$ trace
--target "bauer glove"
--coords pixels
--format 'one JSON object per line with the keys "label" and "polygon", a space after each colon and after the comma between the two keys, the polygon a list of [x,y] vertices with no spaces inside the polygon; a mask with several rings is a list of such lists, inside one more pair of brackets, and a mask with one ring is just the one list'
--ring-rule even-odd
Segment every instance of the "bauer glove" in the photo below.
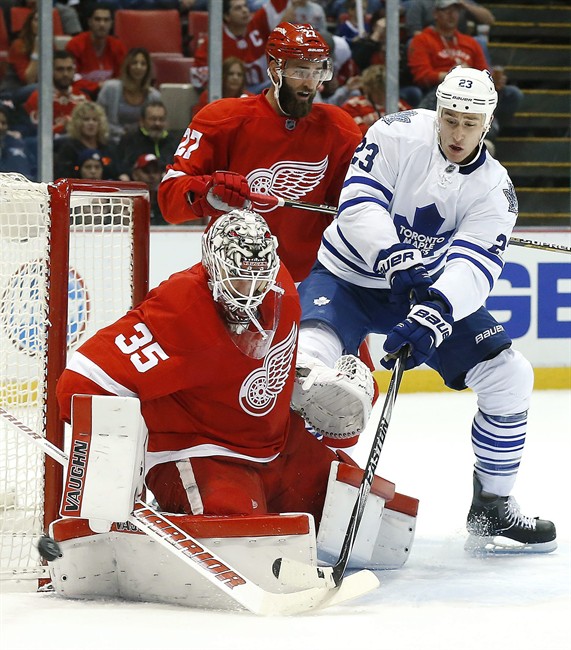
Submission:
{"label": "bauer glove", "polygon": [[250,190],[246,178],[240,174],[227,171],[216,171],[210,176],[200,176],[200,187],[192,188],[186,196],[195,215],[200,218],[209,217],[217,218],[223,214],[237,208],[250,208]]}
{"label": "bauer glove", "polygon": [[374,268],[377,273],[384,274],[391,287],[390,303],[420,303],[429,299],[428,289],[432,284],[432,280],[422,262],[422,256],[419,250],[408,244],[399,243],[392,246],[378,255]]}
{"label": "bauer glove", "polygon": [[388,334],[384,346],[387,356],[381,359],[381,363],[385,368],[392,369],[395,363],[397,353],[404,346],[408,345],[410,349],[409,355],[406,360],[405,365],[406,370],[416,367],[427,361],[438,346],[451,334],[453,321],[452,316],[446,313],[444,307],[436,302],[424,302],[413,307],[405,320],[394,327]]}

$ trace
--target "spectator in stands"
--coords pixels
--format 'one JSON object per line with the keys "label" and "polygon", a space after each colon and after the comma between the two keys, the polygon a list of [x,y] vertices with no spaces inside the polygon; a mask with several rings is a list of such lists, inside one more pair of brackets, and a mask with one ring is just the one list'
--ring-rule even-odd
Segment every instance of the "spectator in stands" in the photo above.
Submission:
{"label": "spectator in stands", "polygon": [[138,157],[131,171],[131,176],[133,180],[145,183],[148,186],[150,194],[150,221],[151,225],[169,225],[163,217],[157,199],[158,187],[165,172],[165,167],[154,154],[144,154]]}
{"label": "spectator in stands", "polygon": [[18,35],[10,45],[8,56],[9,67],[2,85],[3,90],[11,91],[15,103],[23,103],[36,87],[39,73],[39,64],[38,13],[34,10],[28,14]]}
{"label": "spectator in stands", "polygon": [[74,168],[76,178],[95,180],[102,180],[104,171],[103,160],[102,154],[96,149],[87,148],[80,151],[78,155],[77,162]]}
{"label": "spectator in stands", "polygon": [[[222,98],[233,97],[243,97],[253,95],[246,88],[246,65],[242,60],[236,57],[229,57],[223,61],[222,70]],[[196,115],[196,113],[209,103],[208,92],[206,88],[201,94],[198,101],[192,109],[192,116]]]}
{"label": "spectator in stands", "polygon": [[[222,37],[222,51],[223,59],[234,56],[243,60],[246,65],[246,85],[248,90],[255,93],[266,87],[269,83],[265,73],[267,66],[265,56],[265,46],[267,38],[272,30],[283,18],[284,13],[288,6],[288,0],[268,0],[267,4],[253,14],[249,10],[247,0],[223,0],[223,15],[224,27]],[[206,85],[208,78],[208,64],[207,59],[208,45],[207,38],[200,38],[195,53],[195,63],[191,70],[191,80],[196,89],[202,90]]]}
{"label": "spectator in stands", "polygon": [[292,22],[300,24],[310,24],[313,28],[322,33],[327,31],[327,21],[323,7],[319,4],[310,0],[290,0],[290,6],[293,10]]}
{"label": "spectator in stands", "polygon": [[0,103],[0,172],[13,172],[22,174],[31,180],[34,180],[32,173],[32,167],[28,159],[24,143],[22,139],[17,137],[9,132],[9,125],[10,113],[9,109]]}
{"label": "spectator in stands", "polygon": [[[481,47],[475,39],[458,31],[458,24],[461,6],[456,0],[435,0],[434,17],[434,25],[427,27],[412,39],[409,46],[408,63],[415,84],[426,93],[419,106],[433,110],[436,106],[436,88],[450,70],[457,65],[485,70],[489,67]],[[507,84],[507,78],[502,68],[495,68],[492,73],[498,96],[498,105],[492,125],[487,137],[493,141],[498,134],[500,127],[509,124],[523,99],[523,94],[519,88]]]}
{"label": "spectator in stands", "polygon": [[[385,66],[377,64],[365,69],[361,76],[361,84],[362,94],[358,96],[352,97],[340,107],[352,116],[364,136],[369,127],[386,113],[384,104],[386,91],[385,76]],[[410,109],[410,106],[401,100],[399,100],[398,111]]]}
{"label": "spectator in stands", "polygon": [[[55,51],[53,59],[53,132],[55,136],[65,134],[67,125],[73,110],[78,103],[89,100],[89,96],[81,90],[81,82],[73,83],[76,70],[74,58],[72,54],[66,51]],[[24,106],[30,117],[32,124],[38,126],[39,116],[39,93],[36,88],[30,95]]]}
{"label": "spectator in stands", "polygon": [[360,37],[365,37],[367,33],[359,34],[356,4],[356,0],[348,0],[346,3],[346,10],[347,14],[345,18],[338,23],[336,34],[344,38],[348,43],[352,43],[356,39]]}
{"label": "spectator in stands", "polygon": [[105,3],[92,3],[86,11],[88,30],[76,35],[68,42],[66,49],[75,56],[78,74],[91,83],[92,93],[96,95],[101,84],[109,78],[119,78],[121,66],[126,55],[126,49],[119,39],[111,35],[113,19],[111,7]]}
{"label": "spectator in stands", "polygon": [[152,78],[152,64],[149,52],[144,48],[132,48],[127,54],[123,62],[119,79],[111,79],[104,82],[101,87],[97,101],[105,110],[109,124],[111,141],[117,143],[131,126],[134,131],[140,119],[142,106],[149,101],[160,100],[160,92],[151,86]]}
{"label": "spectator in stands", "polygon": [[[490,64],[490,57],[488,49],[488,35],[490,27],[496,20],[489,9],[472,0],[461,0],[457,3],[461,8],[458,26],[459,32],[472,35],[479,43],[483,49],[486,59]],[[434,8],[435,0],[411,0],[406,6],[406,29],[410,38],[419,33],[434,22]]]}
{"label": "spectator in stands", "polygon": [[167,108],[161,100],[152,100],[145,104],[142,109],[138,127],[136,130],[127,133],[121,138],[118,148],[121,158],[121,169],[129,175],[137,159],[144,154],[152,154],[156,156],[164,168],[167,164],[171,162],[179,141],[178,135],[171,133],[167,127]]}
{"label": "spectator in stands", "polygon": [[[434,10],[435,0],[409,0],[406,6],[406,27],[408,35],[411,38],[420,32],[428,26],[434,24]],[[490,26],[494,24],[495,19],[491,11],[487,8],[472,0],[459,0],[455,3],[461,8],[458,25],[458,30],[463,33],[469,33],[468,21],[480,25],[485,25]]]}
{"label": "spectator in stands", "polygon": [[100,152],[103,165],[103,178],[109,180],[130,180],[128,175],[119,173],[119,158],[116,149],[108,143],[109,129],[104,109],[95,102],[86,101],[77,105],[73,111],[67,127],[67,133],[69,137],[62,140],[54,155],[54,178],[64,177],[74,177],[75,169],[80,152],[85,149],[96,149]]}

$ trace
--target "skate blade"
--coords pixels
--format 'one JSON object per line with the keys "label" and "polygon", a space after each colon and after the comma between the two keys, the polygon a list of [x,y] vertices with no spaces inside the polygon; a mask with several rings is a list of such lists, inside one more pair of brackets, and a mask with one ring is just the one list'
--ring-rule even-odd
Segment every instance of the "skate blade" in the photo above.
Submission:
{"label": "skate blade", "polygon": [[465,551],[475,556],[504,555],[517,554],[548,553],[553,551],[557,548],[557,544],[556,540],[534,544],[527,544],[516,541],[506,537],[498,536],[481,536],[469,535],[464,547]]}

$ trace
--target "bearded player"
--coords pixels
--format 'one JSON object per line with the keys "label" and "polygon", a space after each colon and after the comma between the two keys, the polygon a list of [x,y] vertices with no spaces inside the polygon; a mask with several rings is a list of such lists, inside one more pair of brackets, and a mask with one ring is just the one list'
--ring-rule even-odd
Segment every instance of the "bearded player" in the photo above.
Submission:
{"label": "bearded player", "polygon": [[[268,72],[272,86],[262,94],[254,97],[222,99],[207,106],[199,112],[188,127],[160,185],[158,197],[162,213],[168,222],[177,223],[208,217],[217,217],[234,208],[249,207],[250,192],[319,204],[337,205],[344,177],[355,149],[361,138],[361,132],[349,115],[336,106],[313,103],[319,84],[332,77],[332,64],[328,44],[311,26],[282,23],[269,35],[266,48]],[[332,220],[328,215],[282,207],[277,208],[255,204],[255,209],[263,214],[280,245],[280,256],[296,283],[306,277],[315,260],[323,231]]]}

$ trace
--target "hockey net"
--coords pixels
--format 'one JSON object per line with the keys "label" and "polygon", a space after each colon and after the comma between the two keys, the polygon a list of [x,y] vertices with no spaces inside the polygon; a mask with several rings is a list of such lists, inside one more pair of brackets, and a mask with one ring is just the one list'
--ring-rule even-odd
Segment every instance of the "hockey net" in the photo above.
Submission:
{"label": "hockey net", "polygon": [[62,468],[28,441],[17,429],[28,427],[63,449],[65,445],[64,427],[59,418],[55,389],[68,355],[101,327],[112,322],[144,297],[148,286],[149,214],[148,190],[142,184],[61,180],[51,184],[33,183],[18,174],[0,174],[0,490],[0,532],[1,578],[37,578],[45,574],[36,546],[38,539],[57,516],[61,498]]}

